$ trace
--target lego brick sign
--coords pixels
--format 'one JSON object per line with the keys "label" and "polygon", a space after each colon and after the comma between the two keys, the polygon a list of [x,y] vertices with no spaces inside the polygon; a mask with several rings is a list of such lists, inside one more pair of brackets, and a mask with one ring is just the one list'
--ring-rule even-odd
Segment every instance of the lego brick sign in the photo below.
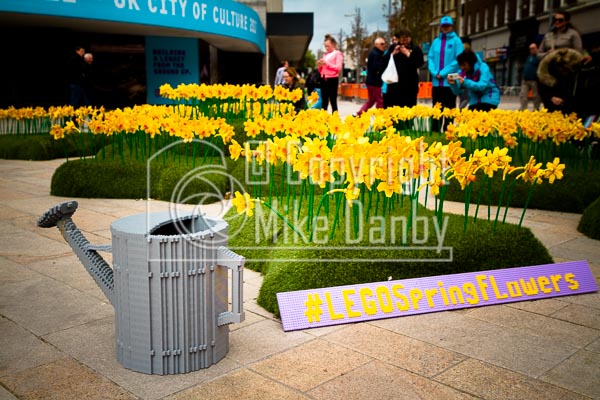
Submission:
{"label": "lego brick sign", "polygon": [[288,331],[356,322],[467,308],[595,292],[598,290],[595,280],[587,262],[586,260],[562,263],[419,278],[279,293],[277,297],[284,331]]}

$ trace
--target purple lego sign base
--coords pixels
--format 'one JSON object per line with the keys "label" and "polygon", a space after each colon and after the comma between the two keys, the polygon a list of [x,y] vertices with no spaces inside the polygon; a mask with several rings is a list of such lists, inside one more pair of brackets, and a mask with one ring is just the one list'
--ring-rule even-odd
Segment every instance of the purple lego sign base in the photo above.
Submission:
{"label": "purple lego sign base", "polygon": [[284,332],[288,331],[364,321],[483,306],[595,292],[599,290],[586,260],[570,262],[428,277],[287,292],[277,294],[277,298]]}

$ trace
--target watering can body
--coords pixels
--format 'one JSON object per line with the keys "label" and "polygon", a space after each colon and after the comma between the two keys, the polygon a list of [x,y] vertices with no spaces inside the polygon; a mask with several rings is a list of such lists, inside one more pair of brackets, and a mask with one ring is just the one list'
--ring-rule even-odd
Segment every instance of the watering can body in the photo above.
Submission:
{"label": "watering can body", "polygon": [[[116,358],[124,367],[140,372],[162,375],[184,373],[208,367],[225,357],[229,346],[229,323],[243,321],[243,269],[244,259],[226,248],[228,226],[225,221],[187,213],[174,216],[167,212],[137,214],[116,220],[111,225],[112,247],[112,269],[97,252],[110,249],[106,246],[92,246],[76,227],[71,218],[78,204],[74,201],[60,204],[51,209],[37,221],[40,227],[57,226],[78,257],[115,308]],[[228,270],[231,270],[231,311],[228,303],[229,287]]]}

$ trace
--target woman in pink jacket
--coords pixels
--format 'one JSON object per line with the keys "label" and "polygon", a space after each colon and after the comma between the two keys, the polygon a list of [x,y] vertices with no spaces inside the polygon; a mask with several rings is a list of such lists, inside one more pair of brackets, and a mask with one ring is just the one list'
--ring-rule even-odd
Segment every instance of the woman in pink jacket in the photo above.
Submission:
{"label": "woman in pink jacket", "polygon": [[318,70],[323,79],[321,91],[322,101],[322,109],[327,110],[330,102],[332,109],[332,113],[338,111],[337,100],[337,96],[339,81],[339,75],[343,65],[343,53],[336,49],[336,41],[330,34],[325,35],[324,45],[326,53],[322,58],[317,61]]}

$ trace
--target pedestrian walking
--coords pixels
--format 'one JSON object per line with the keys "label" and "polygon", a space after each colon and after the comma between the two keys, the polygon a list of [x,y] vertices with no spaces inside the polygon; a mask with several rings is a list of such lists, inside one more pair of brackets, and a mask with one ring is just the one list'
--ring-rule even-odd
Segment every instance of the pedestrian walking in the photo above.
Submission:
{"label": "pedestrian walking", "polygon": [[534,106],[534,110],[540,110],[541,100],[538,91],[538,82],[537,71],[539,64],[539,59],[537,56],[538,48],[535,42],[529,45],[529,51],[530,53],[525,62],[523,69],[521,84],[520,101],[520,110],[528,110],[529,95],[530,91],[532,93]]}
{"label": "pedestrian walking", "polygon": [[368,98],[366,104],[365,102],[355,115],[359,116],[374,105],[377,108],[383,108],[382,86],[383,82],[381,78],[381,75],[385,67],[383,54],[385,50],[386,44],[385,39],[381,37],[377,37],[374,42],[374,46],[368,55],[367,64],[367,69],[366,82]]}

